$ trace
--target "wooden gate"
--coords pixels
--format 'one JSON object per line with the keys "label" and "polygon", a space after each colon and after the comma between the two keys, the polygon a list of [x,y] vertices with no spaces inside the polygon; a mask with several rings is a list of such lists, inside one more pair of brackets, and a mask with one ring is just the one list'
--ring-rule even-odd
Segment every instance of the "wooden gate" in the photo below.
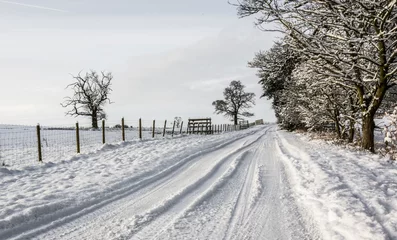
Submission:
{"label": "wooden gate", "polygon": [[199,119],[189,119],[188,122],[188,130],[189,134],[210,134],[214,133],[212,131],[211,118],[201,118]]}

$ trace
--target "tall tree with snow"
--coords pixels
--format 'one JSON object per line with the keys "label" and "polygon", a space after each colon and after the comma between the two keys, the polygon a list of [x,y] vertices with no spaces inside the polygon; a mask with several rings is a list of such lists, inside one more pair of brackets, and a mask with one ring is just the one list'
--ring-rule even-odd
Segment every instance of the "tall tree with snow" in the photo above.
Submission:
{"label": "tall tree with snow", "polygon": [[66,112],[66,115],[76,116],[86,116],[91,118],[92,128],[98,128],[98,120],[106,119],[106,114],[104,110],[105,103],[111,103],[109,96],[110,92],[112,91],[111,86],[111,82],[113,77],[111,72],[107,73],[103,72],[99,75],[96,71],[91,70],[91,71],[86,73],[85,76],[81,76],[81,73],[73,77],[76,81],[73,83],[68,85],[67,87],[73,90],[73,97],[65,97],[65,101],[61,105],[66,108],[71,106],[71,109]]}
{"label": "tall tree with snow", "polygon": [[[288,47],[283,41],[278,41],[267,51],[263,51],[256,53],[255,58],[247,64],[249,67],[258,69],[257,75],[260,79],[259,83],[262,87],[263,91],[262,97],[266,97],[273,100],[273,107],[278,123],[283,127],[289,130],[293,130],[297,128],[301,128],[302,124],[297,117],[291,115],[295,115],[297,109],[292,106],[287,106],[290,102],[292,105],[291,98],[295,95],[291,94],[288,94],[288,89],[294,88],[291,75],[299,61],[297,57]],[[286,114],[291,117],[289,122]],[[290,109],[292,111],[287,111],[286,109]]]}
{"label": "tall tree with snow", "polygon": [[225,89],[223,93],[224,97],[224,100],[215,100],[212,104],[215,108],[215,114],[222,114],[227,117],[231,119],[236,126],[238,124],[238,120],[242,117],[251,117],[255,115],[247,110],[252,108],[255,103],[255,93],[249,93],[244,90],[245,86],[239,81],[232,81],[229,86]]}

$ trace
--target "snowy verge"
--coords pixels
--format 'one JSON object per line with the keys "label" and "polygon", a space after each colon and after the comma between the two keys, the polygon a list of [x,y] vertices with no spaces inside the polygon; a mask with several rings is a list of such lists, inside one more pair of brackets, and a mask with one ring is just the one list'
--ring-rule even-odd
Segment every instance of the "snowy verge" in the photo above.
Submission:
{"label": "snowy verge", "polygon": [[277,138],[277,149],[280,159],[285,166],[289,177],[289,181],[294,191],[294,197],[302,208],[317,224],[325,239],[397,239],[397,201],[396,197],[397,189],[397,168],[380,160],[378,156],[360,152],[354,152],[328,145],[321,141],[311,141],[290,133],[279,131]]}

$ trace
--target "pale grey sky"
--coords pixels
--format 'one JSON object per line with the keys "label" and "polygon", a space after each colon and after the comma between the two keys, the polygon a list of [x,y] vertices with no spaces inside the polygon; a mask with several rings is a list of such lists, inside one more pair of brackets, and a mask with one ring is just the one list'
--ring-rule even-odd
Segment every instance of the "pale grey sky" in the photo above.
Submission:
{"label": "pale grey sky", "polygon": [[[71,95],[70,90],[65,90],[65,86],[73,81],[70,75],[91,69],[112,71],[114,77],[111,98],[115,103],[106,106],[109,122],[117,123],[121,117],[134,121],[140,117],[146,120],[155,118],[172,120],[174,116],[180,116],[185,119],[192,117],[212,117],[216,123],[227,123],[223,116],[213,114],[212,101],[222,98],[223,89],[233,80],[240,80],[247,86],[247,90],[257,93],[257,104],[253,110],[256,116],[250,120],[262,118],[266,121],[275,121],[274,114],[269,101],[259,98],[261,90],[254,70],[247,68],[247,62],[253,58],[255,52],[270,48],[276,36],[254,28],[253,19],[237,19],[235,7],[229,5],[226,0],[204,0],[200,1],[184,0],[153,0],[147,1],[125,0],[104,1],[98,0],[0,0],[0,57],[2,92],[0,96],[0,123],[59,125],[73,124],[77,119],[64,116],[65,109],[60,106],[64,96]],[[89,119],[79,121],[88,123]]]}

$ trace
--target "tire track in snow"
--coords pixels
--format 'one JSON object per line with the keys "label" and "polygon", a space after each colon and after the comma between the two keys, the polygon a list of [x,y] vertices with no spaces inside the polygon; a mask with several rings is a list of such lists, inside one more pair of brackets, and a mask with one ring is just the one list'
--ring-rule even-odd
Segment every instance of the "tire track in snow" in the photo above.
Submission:
{"label": "tire track in snow", "polygon": [[[234,175],[210,196],[203,201],[199,201],[192,209],[188,209],[186,213],[177,218],[174,222],[159,234],[150,239],[295,239],[282,236],[293,236],[290,231],[287,227],[291,226],[295,227],[291,232],[305,232],[301,225],[297,224],[293,225],[288,223],[290,220],[283,209],[280,199],[280,179],[278,166],[278,162],[275,158],[274,145],[273,138],[268,134],[263,138],[250,151],[252,152],[246,156],[244,161]],[[305,236],[302,234],[298,234],[294,236]],[[311,239],[309,238],[294,238],[297,239]],[[292,201],[287,204],[294,204]]]}
{"label": "tire track in snow", "polygon": [[[243,210],[236,214],[236,223],[233,228],[229,230],[223,239],[288,239],[285,237],[288,230],[285,227],[285,217],[282,213],[282,205],[279,198],[280,194],[280,172],[275,158],[273,145],[271,136],[273,135],[270,133],[268,138],[262,143],[260,148],[256,152],[254,157],[257,161],[258,166],[255,170],[259,171],[256,176],[253,173],[250,180],[251,184],[245,187],[251,187],[251,191],[258,190],[258,196],[252,195],[243,195],[243,200],[236,205]],[[258,184],[257,181],[259,182],[259,186],[255,186]],[[249,206],[248,210],[246,206]]]}
{"label": "tire track in snow", "polygon": [[[252,160],[253,150],[251,149],[243,153],[231,166],[228,172],[216,182],[213,185],[213,187],[207,189],[202,196],[198,198],[193,202],[169,224],[163,228],[160,232],[150,239],[221,239],[227,229],[227,225],[230,221],[231,210],[236,200],[241,187],[244,183],[244,178],[247,174],[247,172]],[[219,195],[225,196],[225,201],[219,201]],[[209,213],[206,209],[210,209]]]}
{"label": "tire track in snow", "polygon": [[[254,179],[254,172],[257,167],[257,155],[258,149],[256,149],[248,167],[248,170],[244,178],[245,180],[243,185],[238,195],[237,201],[235,203],[227,229],[226,233],[223,239],[231,239],[232,235],[237,228],[238,230],[242,223],[243,219],[247,217],[247,211],[249,211],[250,203],[249,199],[251,190],[252,182]],[[263,143],[259,146],[262,147]]]}
{"label": "tire track in snow", "polygon": [[[156,238],[157,235],[161,234],[164,229],[173,224],[175,220],[182,216],[190,209],[197,205],[201,201],[208,198],[217,189],[218,189],[233,176],[238,167],[252,148],[255,148],[259,139],[263,137],[263,135],[248,144],[243,144],[244,146],[235,150],[230,154],[224,157],[204,176],[197,180],[177,194],[173,196],[162,205],[152,209],[148,212],[135,218],[136,219],[143,219],[143,221],[133,221],[133,227],[130,227],[130,232],[122,236],[116,239],[128,239],[133,236],[134,239],[139,239]],[[155,233],[155,236],[151,236]]]}
{"label": "tire track in snow", "polygon": [[274,135],[271,130],[251,149],[251,153],[245,157],[244,163],[241,164],[235,174],[208,198],[201,202],[178,218],[164,231],[151,239],[270,239],[318,239],[312,237],[302,224],[300,213],[295,208],[296,203],[290,199],[281,199],[284,193],[282,182],[282,170],[276,157]]}

